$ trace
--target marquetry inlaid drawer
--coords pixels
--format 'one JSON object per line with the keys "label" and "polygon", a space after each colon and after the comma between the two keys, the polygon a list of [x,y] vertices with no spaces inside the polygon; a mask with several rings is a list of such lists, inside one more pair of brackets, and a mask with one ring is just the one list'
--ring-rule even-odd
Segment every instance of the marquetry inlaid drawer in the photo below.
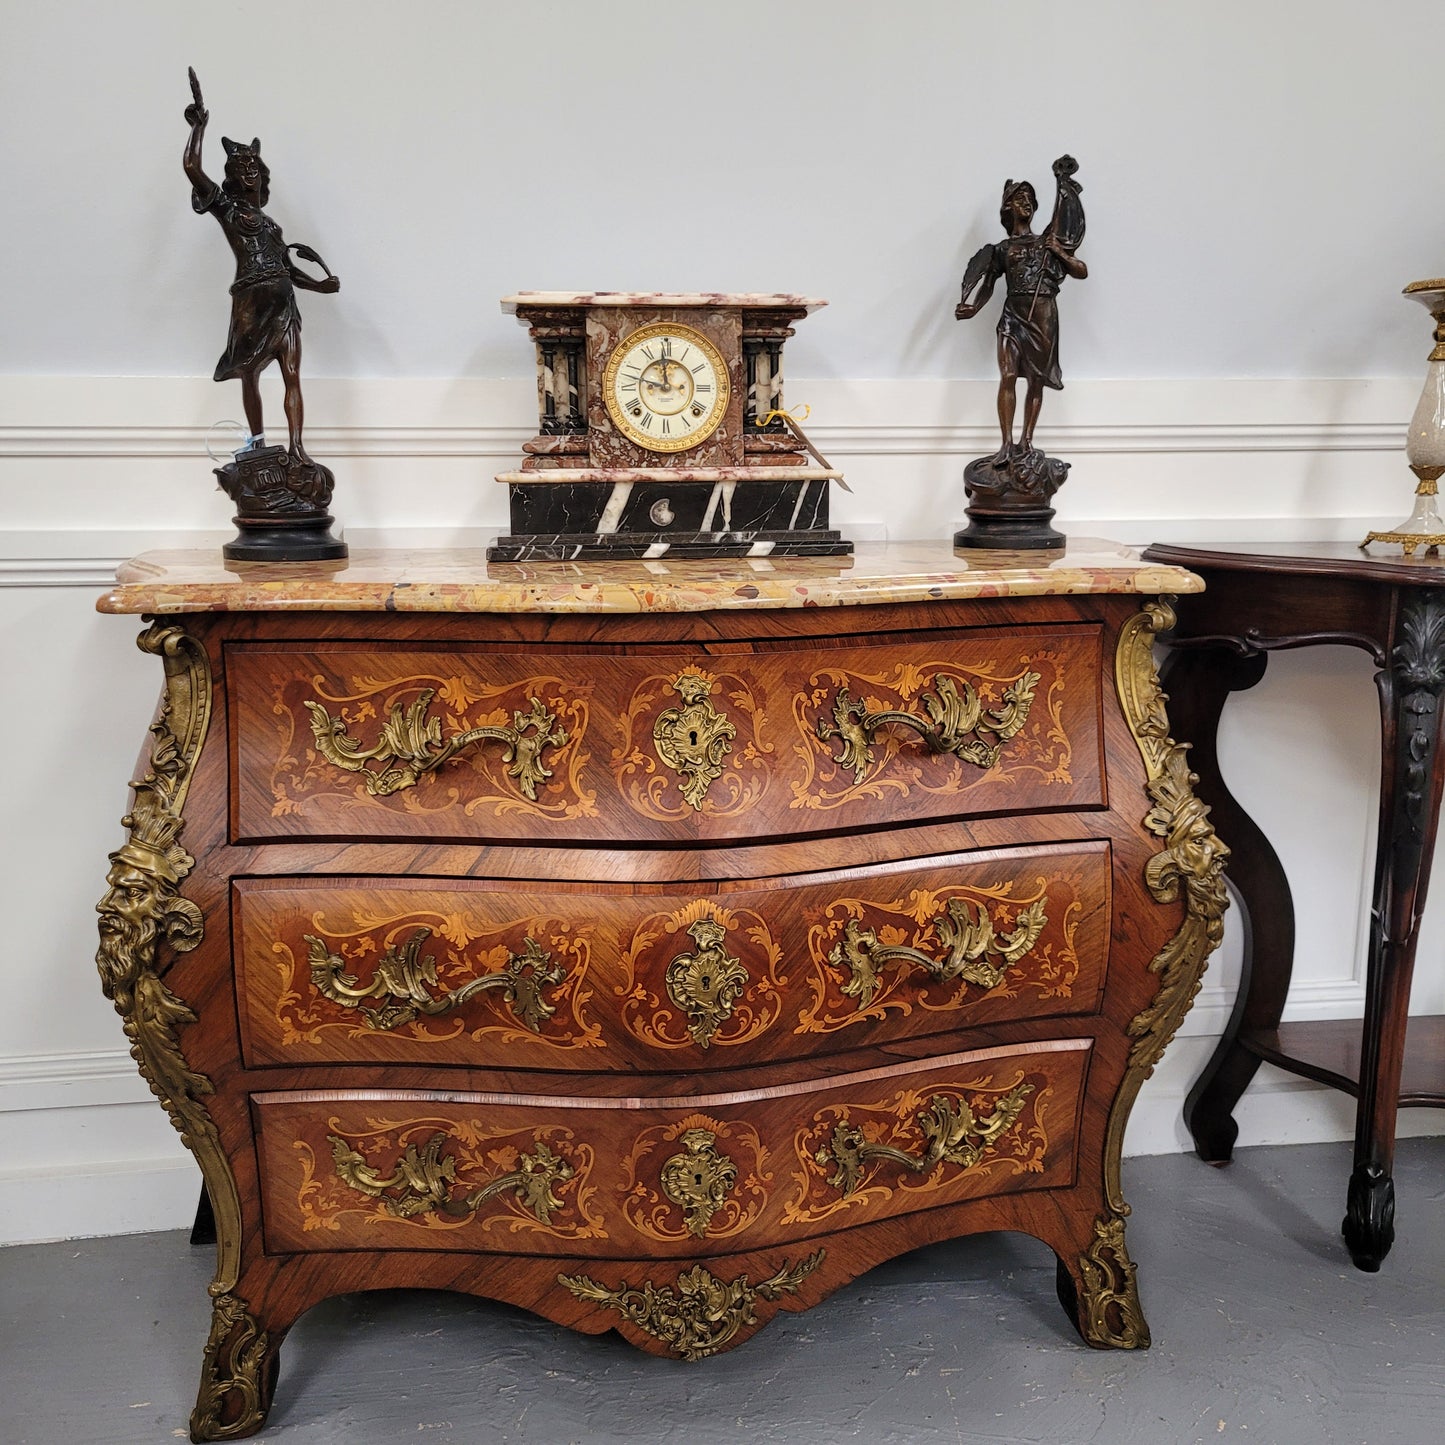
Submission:
{"label": "marquetry inlaid drawer", "polygon": [[226,650],[233,748],[232,830],[243,842],[328,837],[658,842],[791,836],[940,818],[1103,806],[1104,790],[1100,720],[1101,632],[1093,625],[946,632],[915,642],[826,639],[717,654],[655,650],[639,653],[366,646],[234,644]]}
{"label": "marquetry inlaid drawer", "polygon": [[1009,1020],[1092,1013],[1104,987],[1111,918],[1110,849],[1103,840],[948,856],[854,870],[708,886],[548,885],[482,881],[240,879],[232,886],[244,1055],[251,1066],[379,1062],[603,1071],[722,1067],[802,1056]]}
{"label": "marquetry inlaid drawer", "polygon": [[255,1095],[266,1242],[273,1252],[325,1250],[463,1250],[626,1257],[730,1253],[972,1199],[1071,1184],[1089,1040],[1056,1040],[975,1052],[769,1089],[650,1100],[390,1091]]}

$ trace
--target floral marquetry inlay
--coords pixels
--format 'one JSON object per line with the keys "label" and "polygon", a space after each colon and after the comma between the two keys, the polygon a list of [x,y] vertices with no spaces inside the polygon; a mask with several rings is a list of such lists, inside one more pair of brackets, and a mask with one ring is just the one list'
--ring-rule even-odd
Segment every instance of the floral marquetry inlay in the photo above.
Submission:
{"label": "floral marquetry inlay", "polygon": [[739,1120],[727,1121],[692,1113],[668,1124],[647,1129],[638,1136],[623,1162],[621,1182],[624,1218],[642,1235],[661,1242],[676,1243],[691,1238],[721,1239],[737,1236],[757,1220],[766,1205],[773,1178],[770,1155],[755,1127]]}
{"label": "floral marquetry inlay", "polygon": [[638,812],[655,821],[674,821],[700,813],[725,819],[745,815],[767,790],[775,745],[767,739],[767,721],[762,703],[747,680],[733,674],[709,672],[691,665],[675,673],[650,676],[635,689],[621,713],[622,740],[611,760],[620,793]]}
{"label": "floral marquetry inlay", "polygon": [[757,1038],[777,1021],[783,1009],[786,978],[780,971],[784,952],[765,918],[751,910],[723,907],[710,900],[695,900],[676,910],[646,916],[624,942],[621,961],[625,973],[620,986],[622,1023],[629,1033],[649,1046],[670,1050],[737,1046]]}
{"label": "floral marquetry inlay", "polygon": [[388,1227],[419,1232],[463,1228],[510,1233],[536,1232],[569,1239],[607,1238],[592,1181],[597,1151],[561,1124],[529,1128],[484,1127],[472,1120],[438,1117],[397,1119],[369,1118],[360,1130],[331,1117],[320,1138],[303,1137],[292,1143],[301,1167],[296,1203],[304,1231]]}
{"label": "floral marquetry inlay", "polygon": [[346,809],[387,806],[424,814],[460,807],[464,816],[514,814],[559,820],[596,817],[596,794],[584,781],[590,704],[587,685],[579,680],[539,674],[497,684],[461,675],[415,673],[393,678],[357,671],[343,678],[314,669],[307,675],[276,671],[270,676],[279,747],[270,779],[273,818],[344,799]]}
{"label": "floral marquetry inlay", "polygon": [[808,935],[811,997],[801,1012],[797,1031],[826,1033],[891,1014],[956,1012],[989,999],[1028,998],[1059,1012],[1071,1001],[1082,965],[1076,942],[1087,885],[1079,868],[1059,859],[1051,877],[1009,879],[984,887],[912,888],[906,896],[892,899],[838,898],[811,918]]}
{"label": "floral marquetry inlay", "polygon": [[315,913],[307,930],[291,937],[291,927],[271,946],[279,976],[273,1015],[282,1046],[312,1046],[330,1035],[358,1041],[384,1036],[421,1044],[441,1044],[462,1037],[568,1048],[601,1047],[601,1028],[587,1015],[592,926],[546,916],[527,916],[503,923],[488,923],[459,912],[379,914],[353,909],[346,924],[328,913]]}
{"label": "floral marquetry inlay", "polygon": [[1062,653],[1040,650],[1011,665],[985,661],[965,669],[947,660],[900,663],[886,672],[857,672],[838,667],[817,668],[793,700],[794,721],[801,738],[793,747],[804,772],[792,785],[794,809],[827,810],[862,799],[908,798],[915,792],[934,795],[955,793],[990,771],[1047,784],[1071,784],[1072,748],[1062,720],[1066,672]]}
{"label": "floral marquetry inlay", "polygon": [[833,1106],[820,1110],[795,1136],[796,1169],[792,1176],[794,1191],[784,1207],[785,1222],[813,1225],[844,1209],[862,1208],[865,1213],[898,1197],[928,1195],[930,1204],[998,1188],[998,1177],[1041,1172],[1050,1142],[1044,1123],[1053,1089],[1045,1077],[1013,1069],[1005,1079],[981,1077],[942,1088],[904,1090],[885,1102]]}

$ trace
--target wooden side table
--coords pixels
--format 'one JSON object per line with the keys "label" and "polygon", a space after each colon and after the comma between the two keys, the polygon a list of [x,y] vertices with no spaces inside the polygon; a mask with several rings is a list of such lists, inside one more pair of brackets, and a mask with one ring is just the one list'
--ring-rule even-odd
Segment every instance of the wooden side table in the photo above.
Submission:
{"label": "wooden side table", "polygon": [[[1406,1024],[1419,923],[1424,907],[1445,772],[1439,750],[1439,713],[1445,681],[1445,565],[1430,558],[1368,557],[1349,544],[1302,543],[1210,548],[1152,545],[1145,557],[1186,567],[1206,577],[1207,592],[1180,599],[1170,658],[1162,675],[1179,735],[1194,740],[1191,762],[1200,779],[1198,790],[1232,849],[1230,878],[1241,904],[1244,951],[1240,993],[1220,1044],[1185,1102],[1185,1120],[1202,1160],[1228,1163],[1238,1131],[1232,1112],[1262,1060],[1357,1096],[1354,1160],[1342,1230],[1356,1267],[1376,1271],[1393,1243],[1395,1202],[1392,1174],[1397,1108],[1402,1105],[1445,1105],[1445,1017],[1417,1017]],[[1294,914],[1287,878],[1269,841],[1228,790],[1221,774],[1216,749],[1218,722],[1228,695],[1257,685],[1272,651],[1323,644],[1362,647],[1375,659],[1381,711],[1382,751],[1378,839],[1363,1025],[1351,1020],[1281,1023],[1293,964]]]}

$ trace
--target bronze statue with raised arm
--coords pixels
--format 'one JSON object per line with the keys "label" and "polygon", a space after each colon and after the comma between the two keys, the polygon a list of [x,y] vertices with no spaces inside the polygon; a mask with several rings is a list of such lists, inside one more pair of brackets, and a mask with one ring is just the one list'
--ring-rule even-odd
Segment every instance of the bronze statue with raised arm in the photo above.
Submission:
{"label": "bronze statue with raised arm", "polygon": [[[259,138],[246,144],[222,137],[226,157],[223,182],[218,185],[202,168],[202,145],[209,116],[194,69],[188,72],[193,99],[183,116],[192,129],[182,158],[195,212],[216,218],[237,261],[226,347],[214,371],[216,382],[239,378],[250,439],[232,462],[215,470],[221,485],[236,504],[238,535],[222,552],[230,560],[320,560],[346,557],[346,545],[332,536],[328,508],[334,484],[332,471],[311,459],[303,446],[303,403],[300,380],[301,322],[295,294],[297,288],[324,293],[339,291],[339,281],[311,247],[285,244],[280,227],[264,212],[269,196],[269,169],[262,158]],[[274,360],[282,373],[288,447],[265,445],[259,376]],[[326,273],[316,278],[294,264],[292,253]]]}
{"label": "bronze statue with raised arm", "polygon": [[[1004,240],[982,247],[967,264],[956,319],[970,319],[987,304],[1000,277],[1006,281],[1006,293],[997,327],[1000,382],[997,402],[1002,444],[995,454],[972,461],[964,471],[970,524],[954,536],[955,547],[1043,549],[1062,548],[1065,538],[1050,527],[1054,513],[1048,501],[1065,479],[1070,465],[1035,448],[1033,438],[1045,388],[1062,389],[1056,297],[1065,278],[1086,279],[1087,267],[1075,254],[1085,232],[1076,161],[1066,154],[1053,163],[1057,189],[1053,216],[1041,235],[1032,231],[1039,200],[1029,181],[1006,181],[999,216],[1006,233]],[[1025,383],[1023,420],[1017,442],[1014,438],[1018,381]]]}

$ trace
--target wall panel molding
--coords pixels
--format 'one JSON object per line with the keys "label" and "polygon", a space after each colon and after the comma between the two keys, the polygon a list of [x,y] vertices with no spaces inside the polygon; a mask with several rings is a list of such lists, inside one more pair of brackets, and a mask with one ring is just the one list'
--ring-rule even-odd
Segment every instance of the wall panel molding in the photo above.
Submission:
{"label": "wall panel molding", "polygon": [[[1115,453],[1238,453],[1362,451],[1400,451],[1403,429],[1398,423],[1322,420],[1293,422],[1149,423],[1051,424],[1047,449],[1060,455]],[[204,458],[209,427],[157,425],[107,426],[77,424],[48,426],[0,425],[0,461],[58,457],[102,460]],[[319,455],[350,457],[497,457],[515,459],[534,430],[525,426],[312,426],[307,429],[308,449]],[[993,423],[901,424],[809,421],[806,430],[819,447],[831,456],[975,455],[997,442]]]}

